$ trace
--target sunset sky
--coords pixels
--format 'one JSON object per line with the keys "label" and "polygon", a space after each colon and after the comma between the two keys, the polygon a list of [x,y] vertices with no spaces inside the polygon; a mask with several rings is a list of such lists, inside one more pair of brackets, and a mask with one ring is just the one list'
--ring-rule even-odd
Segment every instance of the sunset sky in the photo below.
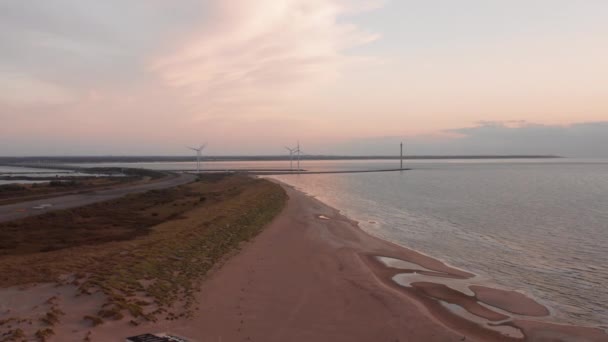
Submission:
{"label": "sunset sky", "polygon": [[9,0],[0,2],[0,155],[189,154],[183,146],[209,142],[209,154],[283,154],[282,146],[300,140],[308,153],[349,154],[390,154],[399,140],[405,141],[411,154],[545,153],[580,156],[608,156],[608,34],[608,0],[418,0],[209,0],[205,1],[123,0],[88,1],[78,0],[29,1]]}

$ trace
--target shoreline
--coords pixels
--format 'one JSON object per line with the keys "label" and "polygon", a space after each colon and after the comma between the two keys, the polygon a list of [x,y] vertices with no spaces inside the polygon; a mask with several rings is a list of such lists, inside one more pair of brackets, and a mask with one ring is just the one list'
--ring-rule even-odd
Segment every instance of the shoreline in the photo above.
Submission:
{"label": "shoreline", "polygon": [[[381,282],[403,294],[404,291],[414,295],[411,299],[422,302],[434,309],[440,309],[431,318],[456,331],[462,332],[464,326],[476,329],[473,325],[500,326],[488,317],[474,317],[484,315],[479,309],[459,314],[452,308],[441,307],[422,297],[430,297],[445,304],[443,297],[453,297],[458,292],[457,296],[466,302],[472,297],[478,302],[472,305],[496,311],[496,321],[505,326],[516,328],[519,332],[497,329],[501,335],[481,333],[483,340],[497,338],[497,340],[538,340],[550,335],[552,339],[558,338],[573,339],[585,341],[608,341],[608,332],[597,326],[584,326],[552,321],[553,309],[542,304],[530,294],[495,286],[489,279],[475,279],[479,276],[452,265],[436,257],[376,236],[362,228],[357,221],[342,214],[340,210],[291,185],[276,179],[272,179],[283,186],[310,198],[335,211],[341,216],[350,221],[354,229],[373,239],[377,239],[398,249],[402,249],[407,258],[412,258],[407,261],[385,255],[362,254],[369,266],[376,274]],[[440,287],[447,292],[437,295],[423,290],[430,285],[436,290]],[[430,264],[440,263],[440,267],[427,269],[421,266],[430,261]],[[427,279],[403,281],[404,277],[419,278],[415,275],[425,275]],[[469,284],[454,285],[450,283],[455,280],[470,280]],[[465,311],[470,310],[466,305],[458,309]],[[443,277],[443,282],[436,280]]]}
{"label": "shoreline", "polygon": [[[284,187],[311,199],[332,210],[339,216],[349,221],[354,229],[368,238],[378,240],[397,250],[404,259],[389,255],[360,253],[361,257],[368,265],[380,282],[395,290],[401,295],[406,291],[411,299],[423,304],[431,318],[459,333],[466,333],[467,329],[478,330],[480,325],[486,324],[485,328],[502,326],[517,329],[494,329],[498,334],[479,331],[471,332],[484,340],[534,340],[543,339],[545,335],[550,335],[554,338],[574,339],[588,341],[608,341],[608,333],[598,326],[584,326],[552,322],[553,312],[551,307],[546,307],[530,295],[517,291],[495,286],[488,279],[478,280],[479,276],[452,265],[436,257],[373,235],[359,226],[359,222],[342,214],[339,209],[332,207],[313,196],[286,183],[273,179]],[[424,297],[430,297],[444,305],[446,299],[455,298],[461,309],[466,314],[457,314],[455,309],[442,307]],[[427,278],[404,281],[396,278],[400,277]],[[471,282],[454,286],[453,282],[467,280]],[[484,311],[490,317],[484,317]]]}
{"label": "shoreline", "polygon": [[[497,283],[492,277],[491,272],[479,274],[470,273],[474,276],[470,280],[469,286],[478,287],[487,287],[506,293],[514,293],[522,295],[544,307],[549,314],[535,317],[542,323],[553,324],[557,326],[575,327],[583,329],[600,330],[606,335],[602,341],[608,341],[608,329],[603,321],[597,322],[573,321],[568,319],[569,317],[562,312],[557,310],[562,302],[553,302],[549,300],[544,300],[542,296],[537,296],[529,288],[521,288],[510,286],[508,282],[502,283]],[[360,212],[353,210],[352,212],[339,209],[336,201],[332,201],[332,197],[325,198],[312,193],[307,192],[306,190],[286,182],[281,179],[268,178],[286,187],[289,187],[326,205],[338,211],[341,215],[346,216],[352,221],[356,229],[363,231],[363,233],[391,244],[397,247],[412,251],[439,262],[450,268],[467,273],[471,272],[464,266],[459,266],[451,262],[448,254],[438,255],[419,250],[415,247],[393,238],[389,235],[384,235],[377,225],[380,222],[385,222],[385,216],[379,217],[370,217],[368,222],[366,218],[361,218]],[[512,316],[514,320],[521,320],[526,318],[525,315],[516,315]],[[473,291],[470,290],[462,292],[469,292],[474,295]],[[393,272],[394,275],[400,272]],[[352,218],[357,216],[357,220]],[[381,267],[387,267],[385,264]]]}
{"label": "shoreline", "polygon": [[[203,281],[196,301],[198,309],[191,318],[168,321],[126,329],[122,335],[150,332],[166,332],[200,341],[419,341],[506,341],[572,339],[588,341],[605,341],[608,337],[601,329],[551,324],[518,317],[508,322],[502,316],[506,310],[494,313],[490,304],[476,304],[467,296],[427,282],[411,288],[403,287],[391,280],[392,276],[413,270],[390,268],[380,262],[376,256],[389,257],[427,270],[415,270],[427,275],[448,277],[456,280],[470,278],[472,274],[446,265],[431,257],[370,235],[358,227],[357,223],[319,200],[279,181],[289,196],[287,206],[256,238]],[[546,312],[532,300],[515,294],[489,288],[477,288],[485,301],[510,310],[540,316]],[[478,314],[486,316],[503,331],[493,330],[455,314],[434,298],[460,303]],[[93,337],[103,340],[115,336],[121,327],[106,325],[95,331]],[[505,304],[500,299],[510,295],[521,305]],[[514,337],[504,336],[510,332]]]}
{"label": "shoreline", "polygon": [[[593,325],[582,325],[560,321],[556,321],[555,311],[552,307],[543,305],[540,300],[530,293],[496,284],[490,278],[482,277],[457,266],[452,265],[447,261],[441,258],[375,235],[362,227],[358,221],[347,216],[339,209],[335,208],[303,190],[277,179],[269,178],[285,187],[289,188],[322,204],[337,212],[341,216],[350,221],[355,229],[371,238],[376,239],[425,259],[429,259],[440,264],[444,270],[449,269],[459,274],[467,274],[471,277],[464,277],[459,280],[471,280],[468,284],[457,284],[456,291],[463,292],[477,299],[482,306],[510,316],[512,322],[506,322],[511,326],[521,325],[530,331],[535,330],[533,334],[539,336],[546,333],[564,338],[571,338],[584,341],[608,341],[608,331],[599,326]],[[416,273],[423,275],[430,270],[419,270],[416,264],[398,259],[385,262],[378,259],[391,259],[390,257],[377,255],[366,255],[366,262],[384,278],[379,280],[400,291],[409,286],[425,282],[421,280],[417,281],[412,280],[394,279],[400,276],[410,276]],[[428,274],[427,281],[438,282],[434,285],[444,286],[443,281],[437,281],[440,277],[448,275],[448,280],[456,274],[439,273],[433,274]],[[497,302],[504,303],[510,301],[519,301],[509,309],[500,306]],[[472,317],[471,313],[466,313],[470,320],[480,323],[485,323],[478,317]],[[448,281],[447,288],[455,286]],[[406,266],[398,266],[399,263],[410,264]],[[485,321],[490,325],[495,325],[490,321]],[[529,336],[521,336],[525,341]],[[427,292],[421,296],[430,296]],[[396,267],[390,263],[397,263]],[[449,310],[454,314],[454,310]]]}
{"label": "shoreline", "polygon": [[[451,267],[432,257],[371,235],[359,227],[358,223],[317,199],[281,182],[272,180],[282,185],[289,198],[282,212],[258,235],[205,277],[194,300],[196,309],[190,317],[168,318],[136,326],[130,325],[127,319],[107,322],[95,327],[77,322],[66,322],[49,341],[82,341],[85,334],[92,341],[113,341],[140,334],[166,332],[196,341],[444,341],[549,341],[558,340],[607,341],[608,336],[600,329],[537,322],[533,318],[546,314],[542,306],[518,293],[477,286],[473,297],[450,287],[462,288],[469,285],[453,284],[473,278],[473,274]],[[483,317],[485,321],[470,321],[471,316],[453,309],[456,304]],[[403,274],[410,287],[401,286],[392,279]],[[507,321],[508,311],[531,315],[525,319],[520,315]],[[68,298],[65,302],[84,310],[77,302],[83,299]],[[48,291],[65,291],[65,287],[55,290],[41,284]],[[489,323],[500,328],[492,331]],[[410,281],[412,276],[425,278]]]}

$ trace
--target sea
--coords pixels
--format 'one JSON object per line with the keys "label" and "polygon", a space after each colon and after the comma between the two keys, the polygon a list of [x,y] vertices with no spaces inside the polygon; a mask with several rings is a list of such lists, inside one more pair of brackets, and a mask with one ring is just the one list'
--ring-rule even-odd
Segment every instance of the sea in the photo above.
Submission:
{"label": "sea", "polygon": [[[272,177],[297,188],[340,210],[347,216],[358,221],[361,228],[373,235],[437,258],[448,264],[476,274],[483,283],[528,294],[549,308],[552,313],[551,321],[608,329],[608,160],[547,159],[527,160],[458,160],[405,162],[410,171],[377,173],[301,175],[284,175]],[[367,161],[369,169],[395,166],[395,161]],[[361,166],[361,161],[351,166]]]}
{"label": "sea", "polygon": [[[608,159],[561,159],[405,160],[408,171],[340,174],[280,175],[270,177],[293,186],[317,198],[358,222],[361,228],[370,234],[439,259],[448,264],[476,274],[483,284],[518,291],[533,297],[552,311],[551,321],[608,329]],[[373,170],[399,168],[399,160],[319,161],[303,160],[299,167],[311,171],[356,170]],[[203,169],[289,169],[289,161],[252,162],[203,162]],[[191,162],[160,162],[156,163],[111,163],[78,165],[93,166],[139,167],[160,170],[196,169],[196,164]]]}

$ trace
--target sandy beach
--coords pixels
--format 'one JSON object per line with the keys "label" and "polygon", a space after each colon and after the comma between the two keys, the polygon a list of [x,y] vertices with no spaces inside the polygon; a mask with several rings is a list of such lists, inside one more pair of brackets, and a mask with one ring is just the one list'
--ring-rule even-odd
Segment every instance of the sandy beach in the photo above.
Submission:
{"label": "sandy beach", "polygon": [[[167,321],[151,326],[142,326],[135,329],[108,324],[96,329],[93,336],[105,340],[138,332],[168,332],[202,341],[452,341],[475,340],[482,341],[523,340],[520,338],[510,338],[497,331],[482,328],[477,324],[445,310],[429,294],[421,295],[418,286],[408,291],[389,280],[397,269],[382,266],[373,256],[379,255],[406,260],[454,279],[465,279],[472,274],[446,266],[437,260],[368,235],[357,227],[355,223],[319,201],[289,187],[284,186],[290,198],[287,207],[256,239],[212,274],[203,284],[197,298],[198,310],[193,318],[175,321]],[[606,341],[608,337],[601,330],[549,325],[525,320],[512,330],[522,330],[528,340],[539,341]],[[530,299],[515,293],[510,296],[499,290],[477,288],[478,296],[499,308],[501,299],[507,298],[502,309],[532,316],[544,316],[547,310]],[[454,297],[466,307],[481,307],[490,320],[501,321],[508,317],[453,291],[439,288],[435,297]]]}
{"label": "sandy beach", "polygon": [[207,275],[195,300],[196,309],[191,317],[165,319],[133,326],[127,320],[109,321],[95,327],[66,322],[57,328],[53,341],[82,341],[86,333],[90,341],[122,341],[125,337],[146,333],[166,332],[196,341],[473,341],[607,341],[608,337],[602,330],[559,325],[533,320],[550,314],[546,308],[520,293],[481,286],[469,286],[467,280],[474,279],[474,275],[448,266],[435,259],[371,236],[359,229],[356,223],[319,201],[285,185],[289,199],[287,206],[263,232]]}
{"label": "sandy beach", "polygon": [[425,318],[424,308],[411,301],[397,295],[395,291],[378,280],[359,253],[364,246],[369,253],[386,252],[388,247],[396,253],[400,249],[353,228],[353,223],[328,206],[286,186],[290,198],[287,207],[263,232],[204,281],[197,299],[198,310],[193,318],[132,328],[122,323],[105,324],[94,331],[94,340],[104,340],[141,333],[166,331],[200,341],[414,341],[418,340],[441,341],[460,341],[464,335],[452,331],[438,323]]}

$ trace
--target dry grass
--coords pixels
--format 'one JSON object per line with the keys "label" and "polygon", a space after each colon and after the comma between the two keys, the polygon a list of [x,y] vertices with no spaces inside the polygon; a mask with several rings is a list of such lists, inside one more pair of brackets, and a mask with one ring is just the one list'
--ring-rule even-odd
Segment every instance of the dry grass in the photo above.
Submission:
{"label": "dry grass", "polygon": [[37,252],[45,252],[84,245],[91,245],[114,241],[131,239],[150,232],[150,228],[162,222],[175,218],[199,204],[199,194],[185,187],[177,189],[157,190],[150,191],[144,194],[135,194],[118,199],[69,210],[56,211],[15,221],[0,223],[0,255],[30,254]]}
{"label": "dry grass", "polygon": [[[192,307],[192,296],[199,282],[211,267],[241,243],[255,236],[284,206],[286,195],[280,186],[265,180],[236,175],[208,175],[198,182],[167,191],[153,191],[123,199],[43,216],[39,219],[26,219],[1,228],[18,232],[20,247],[5,245],[0,260],[0,287],[36,282],[58,281],[60,275],[75,275],[68,281],[80,288],[82,294],[102,290],[107,296],[107,303],[95,314],[101,319],[121,319],[127,314],[139,320],[156,320],[158,316],[173,317],[187,314]],[[172,307],[178,302],[188,309],[179,313],[172,312]],[[53,245],[52,251],[43,252]],[[47,241],[31,241],[37,239]]]}
{"label": "dry grass", "polygon": [[0,342],[17,341],[27,341],[26,335],[24,331],[19,328],[15,328],[17,329],[9,329],[8,331],[4,332],[0,332]]}
{"label": "dry grass", "polygon": [[42,328],[44,329],[39,329],[35,334],[36,338],[40,341],[47,341],[51,336],[55,334],[53,330],[50,328]]}

